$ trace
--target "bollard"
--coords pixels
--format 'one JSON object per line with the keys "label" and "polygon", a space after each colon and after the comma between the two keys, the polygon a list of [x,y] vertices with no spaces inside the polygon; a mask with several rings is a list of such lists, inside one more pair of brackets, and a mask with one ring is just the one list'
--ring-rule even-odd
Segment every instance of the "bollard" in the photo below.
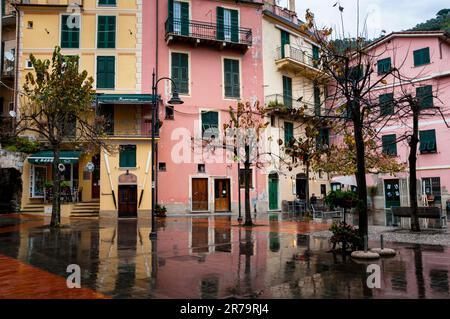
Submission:
{"label": "bollard", "polygon": [[384,248],[384,236],[382,233],[380,236],[380,245],[382,251]]}
{"label": "bollard", "polygon": [[364,237],[364,252],[366,253],[368,250],[368,239],[366,234]]}

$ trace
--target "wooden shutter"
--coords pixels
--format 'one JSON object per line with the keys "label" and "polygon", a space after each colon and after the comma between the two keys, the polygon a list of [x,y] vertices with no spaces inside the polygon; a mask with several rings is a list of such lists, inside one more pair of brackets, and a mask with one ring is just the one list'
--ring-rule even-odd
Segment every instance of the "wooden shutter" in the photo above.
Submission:
{"label": "wooden shutter", "polygon": [[79,31],[80,31],[79,27],[78,27],[72,26],[74,27],[69,28],[67,24],[69,16],[70,15],[62,15],[61,22],[61,48],[79,48]]}
{"label": "wooden shutter", "polygon": [[285,146],[289,146],[292,144],[292,140],[294,136],[293,129],[293,124],[289,122],[285,122],[284,125],[284,132],[285,142]]}
{"label": "wooden shutter", "polygon": [[380,114],[381,116],[386,115],[393,114],[394,112],[394,107],[393,103],[394,99],[393,93],[388,93],[390,94],[383,94],[379,96]]}
{"label": "wooden shutter", "polygon": [[290,44],[290,34],[287,32],[283,30],[281,30],[281,58],[285,58],[285,46],[286,44]]}
{"label": "wooden shutter", "polygon": [[201,115],[202,125],[202,137],[206,130],[210,130],[209,133],[211,133],[211,129],[218,129],[218,112],[210,111],[202,111]]}
{"label": "wooden shutter", "polygon": [[415,66],[419,66],[424,65],[430,63],[430,52],[429,47],[427,47],[413,52],[414,58],[414,64]]}
{"label": "wooden shutter", "polygon": [[420,104],[420,108],[423,109],[433,107],[433,98],[432,85],[427,85],[429,86],[425,86],[416,88],[416,96]]}
{"label": "wooden shutter", "polygon": [[113,89],[115,86],[115,57],[105,56],[97,57],[97,88],[104,89]]}
{"label": "wooden shutter", "polygon": [[321,94],[320,89],[316,84],[314,87],[314,100],[315,114],[316,116],[320,116],[321,112]]}
{"label": "wooden shutter", "polygon": [[188,58],[188,54],[180,53],[172,53],[172,77],[177,87],[178,93],[184,93],[189,94],[189,79]]}
{"label": "wooden shutter", "polygon": [[283,94],[284,106],[290,108],[292,107],[292,79],[288,77],[284,76],[283,77]]}
{"label": "wooden shutter", "polygon": [[189,35],[189,3],[185,2],[181,2],[181,34],[187,36]]}
{"label": "wooden shutter", "polygon": [[224,40],[224,8],[222,7],[217,7],[216,11],[217,21],[217,39],[220,40]]}
{"label": "wooden shutter", "polygon": [[393,155],[397,155],[396,135],[395,134],[391,134],[389,135],[383,135],[382,138],[382,150],[384,154]]}
{"label": "wooden shutter", "polygon": [[98,48],[115,48],[116,26],[116,16],[98,16]]}
{"label": "wooden shutter", "polygon": [[120,147],[119,162],[119,166],[123,168],[131,168],[136,167],[136,145],[121,145]]}
{"label": "wooden shutter", "polygon": [[236,43],[239,42],[239,12],[236,10],[230,10],[231,16],[231,41]]}
{"label": "wooden shutter", "polygon": [[224,75],[225,97],[231,97],[235,98],[240,97],[240,82],[239,65],[239,61],[230,59],[224,59]]}
{"label": "wooden shutter", "polygon": [[419,149],[421,153],[431,153],[436,152],[437,148],[436,141],[436,134],[434,129],[431,130],[419,131],[420,146]]}

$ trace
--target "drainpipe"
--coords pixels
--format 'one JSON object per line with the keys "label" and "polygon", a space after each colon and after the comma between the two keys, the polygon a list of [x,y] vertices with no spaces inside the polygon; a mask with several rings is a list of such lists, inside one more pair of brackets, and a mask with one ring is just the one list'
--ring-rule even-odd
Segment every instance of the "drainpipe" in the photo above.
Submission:
{"label": "drainpipe", "polygon": [[[13,94],[14,98],[14,112],[19,113],[17,112],[18,104],[18,97],[19,75],[19,70],[20,38],[20,26],[21,22],[20,15],[20,9],[19,11],[15,5],[14,4],[14,9],[16,12],[16,39],[15,62],[14,60],[15,67],[14,74],[15,72],[14,86],[14,90]],[[13,118],[14,128],[17,120],[17,116]]]}
{"label": "drainpipe", "polygon": [[[155,43],[156,45],[155,49],[156,79],[158,79],[158,77],[159,71],[158,73],[159,65],[158,66],[159,58],[159,50],[158,52],[159,44],[159,0],[156,0],[156,26],[155,30],[156,34],[156,39]],[[155,150],[151,150],[155,152],[155,163],[154,165],[156,166],[154,171],[155,173],[155,190],[154,188],[155,194],[155,201],[157,204],[159,203],[158,198],[158,161],[159,163],[158,157],[159,159],[158,152],[158,143],[156,143],[156,145]],[[159,108],[157,108],[157,111],[159,111]],[[160,132],[159,129],[158,132]]]}

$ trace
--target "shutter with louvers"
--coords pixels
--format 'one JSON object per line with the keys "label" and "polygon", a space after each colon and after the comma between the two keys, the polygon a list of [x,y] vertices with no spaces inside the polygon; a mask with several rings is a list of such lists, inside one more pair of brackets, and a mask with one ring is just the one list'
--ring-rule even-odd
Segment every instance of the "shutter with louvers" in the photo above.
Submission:
{"label": "shutter with louvers", "polygon": [[231,14],[231,41],[234,42],[238,43],[239,41],[239,14],[237,10],[230,10]]}
{"label": "shutter with louvers", "polygon": [[174,80],[177,89],[179,93],[183,93],[188,94],[189,92],[189,85],[188,62],[188,54],[178,53],[172,53],[172,79]]}
{"label": "shutter with louvers", "polygon": [[380,114],[381,115],[389,115],[394,114],[394,106],[393,101],[394,103],[394,97],[392,93],[388,93],[390,94],[383,94],[379,96]]}
{"label": "shutter with louvers", "polygon": [[185,36],[188,36],[189,34],[189,3],[185,2],[181,2],[181,34]]}
{"label": "shutter with louvers", "polygon": [[284,76],[283,77],[283,94],[284,106],[290,108],[292,107],[292,79],[288,77]]}
{"label": "shutter with louvers", "polygon": [[222,7],[217,7],[216,11],[217,19],[217,39],[220,40],[224,40],[224,8]]}
{"label": "shutter with louvers", "polygon": [[[211,135],[215,135],[218,134],[218,124],[219,126],[218,119],[218,112],[208,111],[202,111],[201,115],[202,123],[202,136],[204,137],[211,137]],[[205,132],[207,133],[206,136],[205,136]]]}
{"label": "shutter with louvers", "polygon": [[436,141],[436,134],[434,129],[430,130],[422,131],[419,132],[420,145],[419,150],[422,153],[432,153],[436,152],[437,148]]}
{"label": "shutter with louvers", "polygon": [[283,30],[281,30],[281,58],[285,58],[285,46],[286,44],[290,44],[290,37],[289,33]]}
{"label": "shutter with louvers", "polygon": [[106,56],[97,57],[97,88],[102,89],[113,89],[115,86],[115,57]]}
{"label": "shutter with louvers", "polygon": [[390,134],[392,135],[383,135],[382,138],[382,150],[384,154],[393,155],[397,155],[396,135],[394,134]]}
{"label": "shutter with louvers", "polygon": [[321,114],[321,98],[320,89],[318,86],[314,86],[314,98],[315,114],[316,116],[320,116]]}
{"label": "shutter with louvers", "polygon": [[430,108],[433,107],[433,98],[432,85],[427,85],[429,86],[425,86],[416,88],[416,96],[420,105],[420,109]]}
{"label": "shutter with louvers", "polygon": [[116,16],[98,16],[98,48],[115,48],[116,26]]}
{"label": "shutter with louvers", "polygon": [[292,145],[294,136],[293,127],[293,123],[287,122],[285,122],[284,125],[284,129],[285,129],[284,133],[285,141],[285,145],[289,147],[290,146]]}

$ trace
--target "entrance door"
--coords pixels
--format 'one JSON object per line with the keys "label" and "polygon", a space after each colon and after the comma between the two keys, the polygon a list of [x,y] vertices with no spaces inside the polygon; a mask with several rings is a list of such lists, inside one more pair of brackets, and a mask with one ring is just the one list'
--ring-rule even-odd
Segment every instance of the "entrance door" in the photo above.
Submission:
{"label": "entrance door", "polygon": [[394,179],[392,180],[385,180],[385,198],[386,208],[397,207],[401,206],[400,205],[400,186],[399,181],[398,179]]}
{"label": "entrance door", "polygon": [[208,211],[208,179],[206,178],[193,178],[192,181],[192,211]]}
{"label": "entrance door", "polygon": [[306,200],[306,196],[307,198],[306,192],[307,180],[303,178],[296,178],[296,193],[299,199],[304,200]]}
{"label": "entrance door", "polygon": [[94,165],[94,170],[92,174],[91,197],[93,199],[98,199],[100,196],[100,155],[96,155],[92,158],[92,162]]}
{"label": "entrance door", "polygon": [[32,197],[35,198],[40,198],[44,197],[44,189],[47,178],[47,168],[44,166],[33,166],[33,171],[34,175],[33,178]]}
{"label": "entrance door", "polygon": [[269,177],[269,209],[272,210],[277,210],[279,209],[278,202],[278,187],[279,181],[278,174],[274,173],[276,174],[270,174]]}
{"label": "entrance door", "polygon": [[119,217],[137,217],[137,185],[119,185]]}
{"label": "entrance door", "polygon": [[229,212],[230,210],[230,180],[228,179],[216,179],[215,182],[215,211],[218,212]]}

